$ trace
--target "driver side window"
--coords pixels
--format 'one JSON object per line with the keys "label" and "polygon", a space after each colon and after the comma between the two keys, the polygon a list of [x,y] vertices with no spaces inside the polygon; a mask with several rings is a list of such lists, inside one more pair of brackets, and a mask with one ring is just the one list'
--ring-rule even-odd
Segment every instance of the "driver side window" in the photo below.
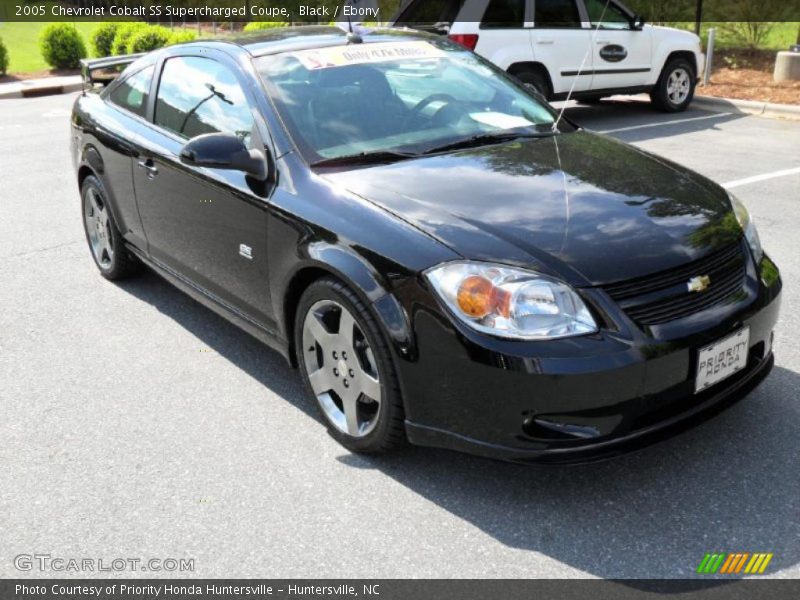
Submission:
{"label": "driver side window", "polygon": [[155,124],[168,130],[186,139],[209,133],[233,133],[248,144],[254,121],[244,93],[233,72],[214,60],[200,57],[176,57],[166,61],[159,85],[156,101]]}
{"label": "driver side window", "polygon": [[606,0],[585,0],[586,7],[592,27],[595,28],[599,26],[600,29],[631,29],[631,22],[628,16],[616,5]]}

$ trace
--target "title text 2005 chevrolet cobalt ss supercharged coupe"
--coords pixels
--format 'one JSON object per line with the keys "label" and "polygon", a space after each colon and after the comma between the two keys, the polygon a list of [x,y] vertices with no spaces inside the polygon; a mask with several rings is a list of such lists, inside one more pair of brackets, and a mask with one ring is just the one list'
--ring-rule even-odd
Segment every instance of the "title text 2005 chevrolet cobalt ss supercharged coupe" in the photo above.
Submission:
{"label": "title text 2005 chevrolet cobalt ss supercharged coupe", "polygon": [[[745,394],[766,376],[773,365],[772,344],[782,283],[743,206],[718,185],[682,167],[605,137],[591,134],[562,119],[533,93],[466,49],[440,38],[399,30],[377,30],[359,38],[334,28],[283,29],[266,37],[185,44],[140,57],[102,91],[88,91],[77,100],[73,116],[73,143],[87,240],[102,275],[111,280],[131,275],[141,263],[279,351],[297,365],[333,436],[354,452],[379,452],[409,441],[514,461],[585,462],[641,446],[710,416]],[[90,75],[113,60],[86,65]]]}

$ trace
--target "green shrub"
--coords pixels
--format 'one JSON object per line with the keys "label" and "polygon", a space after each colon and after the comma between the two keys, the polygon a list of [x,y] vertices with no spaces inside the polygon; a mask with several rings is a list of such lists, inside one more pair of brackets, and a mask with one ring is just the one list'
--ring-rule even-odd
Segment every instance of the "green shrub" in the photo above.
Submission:
{"label": "green shrub", "polygon": [[149,26],[136,32],[129,38],[127,50],[128,54],[149,52],[163,47],[169,44],[171,33],[167,28],[159,26]]}
{"label": "green shrub", "polygon": [[8,53],[2,38],[0,38],[0,75],[5,75],[7,71],[8,65]]}
{"label": "green shrub", "polygon": [[87,56],[86,46],[82,37],[74,25],[67,23],[52,23],[43,29],[40,35],[40,49],[45,62],[55,68],[75,68],[79,66],[79,61]]}
{"label": "green shrub", "polygon": [[112,55],[124,55],[128,53],[128,43],[130,38],[141,30],[147,27],[146,24],[139,22],[130,22],[119,26],[116,32],[112,48]]}
{"label": "green shrub", "polygon": [[114,41],[117,31],[120,27],[119,23],[113,22],[101,23],[91,34],[91,43],[96,57],[106,57],[111,55]]}
{"label": "green shrub", "polygon": [[186,29],[180,29],[173,32],[170,36],[168,44],[169,45],[191,42],[197,40],[197,34],[195,31]]}
{"label": "green shrub", "polygon": [[271,29],[276,28],[286,27],[289,23],[277,21],[270,21],[266,22],[260,21],[254,21],[248,23],[243,30],[247,32]]}

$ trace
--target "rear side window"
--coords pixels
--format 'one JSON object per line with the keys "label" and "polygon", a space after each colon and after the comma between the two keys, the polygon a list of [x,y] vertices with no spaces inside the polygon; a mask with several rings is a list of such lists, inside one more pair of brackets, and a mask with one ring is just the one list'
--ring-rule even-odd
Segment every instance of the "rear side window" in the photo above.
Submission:
{"label": "rear side window", "polygon": [[120,107],[139,116],[146,117],[147,103],[154,71],[154,67],[150,66],[128,77],[120,84],[116,87],[110,95],[111,102]]}
{"label": "rear side window", "polygon": [[534,19],[536,27],[545,28],[579,28],[582,26],[576,0],[535,0],[535,14]]}
{"label": "rear side window", "polygon": [[491,0],[484,15],[481,25],[482,28],[523,28],[525,19],[525,8],[526,0]]}
{"label": "rear side window", "polygon": [[417,0],[402,13],[395,25],[431,24],[440,23],[452,24],[455,20],[460,10],[464,3],[464,0]]}
{"label": "rear side window", "polygon": [[247,143],[253,126],[253,118],[244,93],[232,71],[214,60],[196,57],[176,57],[166,61],[159,85],[156,101],[155,124],[188,139],[208,133],[233,133]]}

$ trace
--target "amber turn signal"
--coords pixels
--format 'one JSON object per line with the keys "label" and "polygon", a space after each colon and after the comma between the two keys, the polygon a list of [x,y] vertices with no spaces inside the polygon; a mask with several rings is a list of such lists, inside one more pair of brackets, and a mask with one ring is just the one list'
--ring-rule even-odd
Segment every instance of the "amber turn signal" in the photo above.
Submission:
{"label": "amber turn signal", "polygon": [[490,314],[495,313],[507,318],[510,312],[511,293],[497,287],[487,278],[477,275],[472,275],[462,280],[457,293],[457,304],[463,313],[473,318],[483,318]]}

